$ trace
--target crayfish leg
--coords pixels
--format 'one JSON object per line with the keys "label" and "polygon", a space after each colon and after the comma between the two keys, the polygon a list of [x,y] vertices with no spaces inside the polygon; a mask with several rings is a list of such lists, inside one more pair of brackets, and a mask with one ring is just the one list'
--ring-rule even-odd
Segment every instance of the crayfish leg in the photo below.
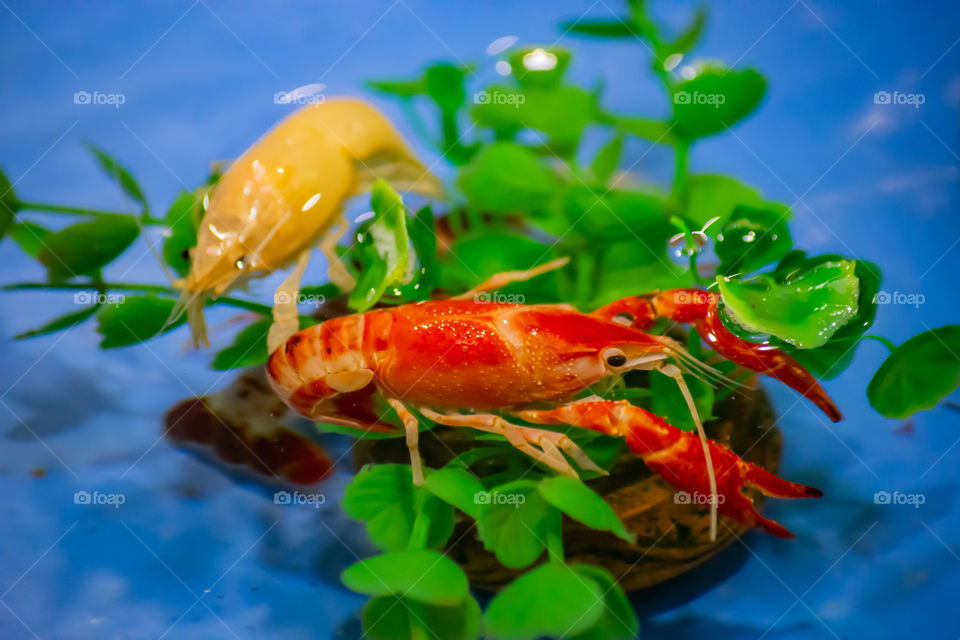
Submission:
{"label": "crayfish leg", "polygon": [[424,482],[423,468],[418,446],[419,440],[419,423],[415,415],[409,411],[403,403],[396,399],[391,398],[387,401],[397,413],[404,425],[406,438],[406,443],[410,456],[413,480],[413,484],[417,486],[422,486]]}

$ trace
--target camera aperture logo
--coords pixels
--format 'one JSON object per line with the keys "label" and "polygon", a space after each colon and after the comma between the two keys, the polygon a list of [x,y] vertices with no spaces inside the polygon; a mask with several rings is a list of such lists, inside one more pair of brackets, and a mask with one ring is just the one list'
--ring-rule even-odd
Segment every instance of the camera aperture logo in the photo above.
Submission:
{"label": "camera aperture logo", "polygon": [[474,302],[481,304],[524,304],[525,296],[521,294],[504,294],[497,292],[482,292],[474,295]]}
{"label": "camera aperture logo", "polygon": [[525,503],[526,499],[525,495],[521,493],[505,493],[497,492],[479,491],[474,494],[474,503],[480,505],[511,505],[517,507]]}
{"label": "camera aperture logo", "polygon": [[721,93],[705,93],[698,91],[691,92],[683,91],[678,91],[673,96],[675,105],[706,105],[718,108],[726,102],[726,96]]}
{"label": "camera aperture logo", "polygon": [[318,508],[325,503],[325,495],[320,493],[303,493],[299,491],[291,492],[283,490],[274,493],[273,500],[276,505],[311,505],[315,508]]}
{"label": "camera aperture logo", "polygon": [[911,505],[918,509],[921,505],[925,503],[925,494],[920,493],[912,494],[902,493],[898,491],[889,492],[887,491],[879,491],[874,494],[874,503],[878,505]]}
{"label": "camera aperture logo", "polygon": [[874,296],[873,303],[880,305],[892,304],[899,305],[908,305],[917,308],[925,303],[925,298],[924,294],[914,293],[908,294],[897,291],[892,292],[884,291],[879,291]]}
{"label": "camera aperture logo", "polygon": [[84,490],[74,492],[73,499],[74,504],[81,505],[109,505],[118,508],[125,503],[126,499],[125,494],[119,493],[102,493],[98,491],[89,492]]}
{"label": "camera aperture logo", "polygon": [[294,104],[295,105],[320,104],[324,103],[326,99],[322,92],[327,86],[322,83],[312,83],[287,91],[279,91],[274,93],[273,98],[274,103],[280,105]]}
{"label": "camera aperture logo", "polygon": [[73,94],[73,102],[77,105],[93,105],[98,106],[105,105],[112,106],[117,109],[126,102],[125,94],[119,93],[102,93],[98,91],[89,92],[81,89]]}

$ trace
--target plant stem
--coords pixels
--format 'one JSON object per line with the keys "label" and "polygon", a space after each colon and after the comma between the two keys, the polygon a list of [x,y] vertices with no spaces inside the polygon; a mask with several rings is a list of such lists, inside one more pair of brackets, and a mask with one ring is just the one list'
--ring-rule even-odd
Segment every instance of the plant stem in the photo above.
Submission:
{"label": "plant stem", "polygon": [[596,263],[596,257],[593,252],[585,251],[577,255],[577,275],[576,296],[579,303],[584,304],[593,298],[593,288]]}
{"label": "plant stem", "polygon": [[[127,212],[110,211],[69,206],[44,203],[32,202],[17,200],[18,209],[51,213],[94,216],[99,215],[125,215],[135,217],[135,215]],[[156,225],[160,225],[165,224],[164,221],[145,215],[140,217],[141,221],[145,224]]]}
{"label": "plant stem", "polygon": [[891,353],[897,348],[897,345],[890,340],[881,336],[870,334],[864,334],[862,338],[875,340],[886,346]]}
{"label": "plant stem", "polygon": [[421,505],[416,516],[411,532],[407,547],[408,550],[416,550],[425,549],[427,545],[431,523],[431,517]]}
{"label": "plant stem", "polygon": [[677,201],[681,213],[686,209],[686,186],[689,167],[689,143],[685,141],[678,141],[675,147],[675,171],[672,192]]}

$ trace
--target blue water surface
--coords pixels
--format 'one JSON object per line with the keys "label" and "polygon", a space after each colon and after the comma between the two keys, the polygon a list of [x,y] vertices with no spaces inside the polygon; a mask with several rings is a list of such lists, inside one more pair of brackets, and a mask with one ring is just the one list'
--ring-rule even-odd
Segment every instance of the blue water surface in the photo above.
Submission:
{"label": "blue water surface", "polygon": [[[274,505],[271,488],[235,480],[161,439],[161,415],[178,400],[222,386],[231,378],[207,369],[208,354],[187,351],[182,331],[137,347],[101,353],[93,324],[21,343],[11,337],[74,307],[71,292],[0,294],[0,638],[356,638],[356,611],[363,601],[339,585],[338,572],[370,549],[336,505],[349,465],[322,489],[330,499],[317,510]],[[165,2],[0,2],[0,162],[23,199],[124,210],[131,207],[92,162],[82,143],[92,140],[124,160],[143,184],[153,208],[161,212],[180,189],[202,181],[212,160],[233,158],[292,107],[274,104],[274,93],[323,82],[326,94],[364,95],[365,78],[409,75],[428,61],[477,61],[483,79],[496,77],[486,46],[500,36],[569,47],[577,54],[569,74],[585,84],[604,79],[606,104],[625,113],[663,115],[668,105],[647,70],[648,53],[634,41],[603,44],[571,37],[556,27],[561,19],[602,18],[621,8],[611,1],[443,2],[438,0],[247,2],[220,0]],[[815,253],[835,252],[880,262],[892,303],[881,308],[874,331],[896,341],[958,319],[960,139],[960,12],[954,2],[715,1],[700,56],[758,68],[769,78],[769,97],[756,116],[729,134],[704,141],[693,152],[692,170],[730,172],[794,207],[793,241]],[[866,342],[849,371],[825,385],[847,416],[833,425],[787,388],[769,383],[786,441],[782,476],[824,489],[823,500],[770,504],[770,515],[798,534],[792,542],[753,533],[694,577],[636,598],[645,638],[958,638],[956,595],[960,590],[959,439],[957,412],[944,407],[919,414],[907,424],[879,417],[868,405],[864,389],[886,352],[880,342]],[[108,270],[107,279],[164,282],[145,244],[139,244]],[[669,152],[631,141],[626,160],[653,180],[666,180],[673,169]],[[41,280],[41,269],[6,240],[0,246],[3,283]],[[683,26],[695,2],[653,2],[665,23]],[[123,505],[75,505],[76,491],[124,495]],[[123,95],[123,105],[74,104],[75,92]],[[877,491],[922,497],[922,505],[874,503]],[[923,97],[923,104],[876,104],[876,92]],[[413,135],[394,102],[369,96],[381,107]],[[36,214],[33,219],[56,227],[63,217]],[[214,312],[212,325],[231,316]]]}

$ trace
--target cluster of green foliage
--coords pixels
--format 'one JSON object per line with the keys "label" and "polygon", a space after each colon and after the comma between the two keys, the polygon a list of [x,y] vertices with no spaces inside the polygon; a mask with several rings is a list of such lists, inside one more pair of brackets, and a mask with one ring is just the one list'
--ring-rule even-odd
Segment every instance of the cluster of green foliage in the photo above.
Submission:
{"label": "cluster of green foliage", "polygon": [[[899,346],[867,333],[874,320],[881,273],[876,264],[835,255],[810,256],[794,247],[787,223],[791,210],[730,175],[689,173],[689,153],[702,138],[723,133],[751,115],[764,98],[767,83],[759,71],[707,63],[691,66],[682,78],[674,69],[697,44],[707,21],[699,10],[682,33],[670,35],[648,15],[641,0],[631,0],[622,19],[571,22],[563,28],[581,36],[635,40],[652,53],[650,70],[661,83],[669,113],[663,117],[613,113],[603,106],[602,90],[577,86],[564,79],[571,53],[556,47],[515,47],[502,55],[513,75],[474,94],[474,68],[441,62],[427,67],[418,77],[370,82],[371,89],[398,98],[415,129],[449,162],[456,178],[444,211],[409,211],[390,185],[378,181],[371,194],[372,216],[359,225],[339,252],[358,285],[346,293],[327,283],[303,287],[302,294],[342,299],[353,312],[465,292],[497,272],[528,269],[564,255],[572,259],[567,267],[504,289],[528,303],[564,301],[587,310],[619,298],[661,288],[711,286],[721,293],[723,322],[743,339],[777,345],[820,377],[835,377],[849,365],[864,338],[878,338],[893,351],[866,388],[872,405],[884,416],[903,418],[934,406],[960,385],[960,326],[947,326],[920,334]],[[517,462],[489,476],[475,473],[475,463],[492,456],[507,460],[518,455],[497,436],[478,435],[476,449],[439,470],[427,470],[426,487],[413,487],[409,465],[385,465],[362,470],[348,488],[343,505],[348,514],[365,523],[370,539],[385,552],[347,569],[342,579],[349,588],[371,596],[362,620],[371,638],[421,637],[476,638],[482,625],[488,635],[504,638],[531,638],[558,634],[578,638],[634,637],[638,623],[613,575],[600,568],[564,562],[560,514],[629,540],[629,535],[608,505],[585,485]],[[46,268],[46,282],[11,284],[5,288],[96,292],[91,303],[17,337],[47,335],[95,318],[104,348],[134,345],[179,326],[167,323],[179,292],[167,285],[108,282],[102,272],[152,225],[166,230],[160,253],[166,272],[184,277],[202,213],[200,202],[219,177],[212,174],[193,192],[180,193],[163,217],[154,217],[142,189],[122,163],[92,146],[95,159],[139,210],[135,213],[111,212],[23,201],[0,172],[0,231]],[[528,570],[497,595],[482,614],[461,569],[440,552],[452,535],[456,510],[473,521],[479,538],[505,567]],[[216,370],[264,363],[271,307],[248,299],[224,296],[208,301],[261,315],[212,357]],[[658,377],[625,380],[600,393],[644,406],[684,429],[694,426],[673,383]],[[636,184],[621,158],[628,140],[671,148],[675,158],[674,181],[666,188]],[[619,441],[589,433],[580,442],[594,461],[611,463],[620,449]],[[703,417],[728,392],[691,378],[688,382]],[[33,212],[71,215],[79,220],[56,231],[31,220]],[[603,131],[606,142],[592,154],[580,147],[586,130]],[[693,332],[687,345],[694,356],[708,361],[712,355]],[[477,495],[523,496],[522,504],[477,501]],[[445,249],[438,251],[435,212],[449,231]],[[359,437],[384,437],[347,428],[317,425]],[[736,376],[732,363],[716,362],[724,373]],[[111,302],[110,293],[128,293],[121,303]],[[716,258],[706,265],[705,248]]]}

